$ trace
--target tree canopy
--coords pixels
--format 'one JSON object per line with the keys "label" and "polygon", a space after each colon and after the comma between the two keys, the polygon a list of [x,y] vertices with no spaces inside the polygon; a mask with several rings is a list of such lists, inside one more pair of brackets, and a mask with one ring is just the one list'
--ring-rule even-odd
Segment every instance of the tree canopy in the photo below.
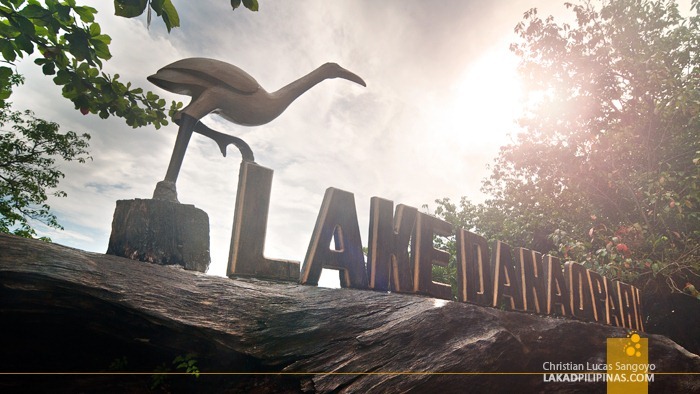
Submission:
{"label": "tree canopy", "polygon": [[[139,16],[146,12],[148,25],[150,25],[152,14],[153,12],[162,19],[169,33],[173,27],[180,27],[180,23],[179,15],[171,0],[114,0],[115,15],[128,18],[131,18]],[[237,9],[242,3],[246,9],[253,11],[258,11],[259,5],[257,0],[231,0],[231,6],[233,10]]]}
{"label": "tree canopy", "polygon": [[[47,189],[56,188],[64,173],[55,166],[56,160],[85,162],[89,157],[87,151],[89,134],[78,135],[74,132],[60,133],[58,124],[37,118],[31,111],[11,111],[6,105],[0,109],[0,232],[11,233],[22,236],[31,237],[36,235],[32,221],[42,222],[51,227],[62,228],[47,203]],[[53,194],[60,197],[66,195],[64,191],[57,190]]]}
{"label": "tree canopy", "polygon": [[[62,89],[62,95],[71,101],[82,114],[96,114],[103,118],[114,116],[123,118],[130,127],[153,125],[156,129],[168,124],[168,117],[183,106],[174,100],[166,110],[166,101],[155,94],[121,81],[119,74],[111,75],[102,72],[103,63],[112,57],[109,48],[111,39],[95,20],[96,10],[92,7],[80,5],[74,0],[0,0],[0,53],[4,64],[0,66],[0,129],[0,232],[10,232],[25,236],[36,236],[31,220],[37,220],[52,227],[61,228],[47,202],[47,190],[55,188],[64,174],[56,167],[56,159],[86,161],[89,135],[70,132],[61,134],[57,124],[36,117],[32,111],[14,111],[9,100],[15,87],[24,79],[16,71],[16,62],[31,57],[34,63]],[[171,0],[114,0],[115,15],[130,18],[146,13],[149,26],[152,12],[162,19],[169,31],[180,24],[178,13]],[[243,0],[242,4],[251,11],[258,11],[258,0]],[[233,10],[240,6],[242,0],[231,0]],[[66,196],[63,191],[55,191],[54,196]]]}
{"label": "tree canopy", "polygon": [[[15,62],[36,52],[40,55],[33,60],[47,76],[52,76],[55,84],[61,86],[63,96],[72,101],[75,107],[84,114],[93,113],[105,119],[111,115],[124,118],[129,126],[136,127],[152,124],[157,128],[168,123],[165,108],[166,102],[154,94],[121,82],[118,75],[111,76],[101,71],[103,62],[111,58],[109,47],[112,38],[102,32],[100,25],[95,22],[96,9],[78,5],[73,1],[48,0],[42,3],[32,0],[0,0],[0,52],[8,66],[0,66],[0,99],[7,100],[13,91],[9,78],[16,72],[12,67]],[[176,108],[176,103],[172,102],[171,109]]]}
{"label": "tree canopy", "polygon": [[[166,108],[166,101],[153,93],[120,81],[118,74],[109,75],[101,71],[103,63],[112,57],[109,48],[111,37],[103,32],[99,24],[95,20],[96,11],[93,7],[78,5],[75,0],[46,0],[42,2],[35,0],[0,0],[0,52],[7,66],[0,66],[0,103],[12,95],[12,84],[10,79],[16,72],[12,67],[15,62],[36,52],[40,55],[33,60],[47,76],[52,76],[55,84],[62,87],[63,96],[72,101],[76,108],[84,114],[92,113],[104,118],[115,116],[123,118],[129,126],[136,127],[151,125],[157,128],[168,124],[168,114],[172,114],[183,105],[174,101]],[[168,31],[179,26],[179,16],[171,0],[114,0],[115,15],[130,18],[147,13],[149,25],[152,11],[164,21]],[[258,9],[258,0],[243,0],[243,5],[254,12]],[[231,5],[234,10],[240,6],[242,0],[232,0]]]}
{"label": "tree canopy", "polygon": [[489,197],[484,204],[476,205],[464,198],[458,205],[446,199],[438,200],[437,214],[465,228],[471,228],[491,238],[557,255],[563,259],[578,261],[612,278],[628,281],[645,281],[661,275],[673,288],[678,289],[678,282],[697,276],[700,266],[700,1],[692,0],[692,16],[683,17],[674,1],[628,0],[610,0],[600,3],[595,2],[565,3],[566,8],[573,12],[574,24],[559,23],[552,17],[541,18],[536,9],[528,10],[514,29],[518,39],[510,48],[520,59],[519,70],[526,87],[528,98],[525,115],[518,121],[521,129],[512,143],[502,148],[483,187]]}

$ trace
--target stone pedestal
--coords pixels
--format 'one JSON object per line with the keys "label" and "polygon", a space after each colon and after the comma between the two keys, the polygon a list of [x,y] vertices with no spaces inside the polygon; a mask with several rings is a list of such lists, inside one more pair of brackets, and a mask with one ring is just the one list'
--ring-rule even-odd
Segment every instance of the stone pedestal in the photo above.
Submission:
{"label": "stone pedestal", "polygon": [[117,200],[107,254],[163,265],[177,264],[189,270],[206,272],[210,263],[209,238],[209,222],[207,214],[193,205],[182,204],[175,202],[156,199]]}

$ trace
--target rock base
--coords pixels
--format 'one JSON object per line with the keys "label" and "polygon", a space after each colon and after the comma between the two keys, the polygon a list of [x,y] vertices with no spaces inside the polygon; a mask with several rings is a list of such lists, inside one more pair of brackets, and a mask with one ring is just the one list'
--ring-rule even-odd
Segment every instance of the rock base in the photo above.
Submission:
{"label": "rock base", "polygon": [[207,214],[193,205],[189,205],[157,199],[135,199],[133,200],[118,200],[115,209],[107,254],[163,265],[179,265],[188,270],[206,272],[210,263],[209,238],[209,222]]}
{"label": "rock base", "polygon": [[[626,329],[570,319],[541,316],[412,295],[352,289],[328,289],[248,278],[228,279],[67,248],[60,245],[0,234],[0,320],[4,332],[0,337],[0,393],[42,392],[71,394],[76,393],[378,393],[606,393],[606,381],[549,381],[551,364],[606,364],[608,338],[629,338]],[[700,358],[663,336],[641,333],[648,341],[649,364],[654,364],[654,381],[647,384],[649,393],[700,393]],[[169,374],[163,386],[153,387],[153,376],[165,368],[181,373],[172,360],[189,355],[193,356],[201,376]]]}

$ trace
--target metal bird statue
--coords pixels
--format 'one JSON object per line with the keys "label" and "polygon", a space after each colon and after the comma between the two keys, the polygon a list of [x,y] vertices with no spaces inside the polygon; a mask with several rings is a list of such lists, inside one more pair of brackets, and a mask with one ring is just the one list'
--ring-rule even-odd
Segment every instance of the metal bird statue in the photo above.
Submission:
{"label": "metal bird statue", "polygon": [[234,123],[247,126],[255,126],[268,123],[277,117],[299,96],[323,80],[333,78],[343,78],[365,86],[365,82],[358,76],[334,63],[326,63],[303,77],[272,93],[268,92],[250,75],[236,66],[217,60],[205,58],[190,58],[177,61],[162,68],[146,79],[169,92],[192,96],[191,103],[173,117],[179,129],[174,149],[164,181],[159,182],[154,193],[154,198],[177,201],[175,185],[188,143],[193,130],[215,140],[225,157],[227,144],[232,144],[238,147],[242,154],[243,160],[254,161],[253,152],[243,140],[209,129],[199,120],[210,113],[216,113]]}

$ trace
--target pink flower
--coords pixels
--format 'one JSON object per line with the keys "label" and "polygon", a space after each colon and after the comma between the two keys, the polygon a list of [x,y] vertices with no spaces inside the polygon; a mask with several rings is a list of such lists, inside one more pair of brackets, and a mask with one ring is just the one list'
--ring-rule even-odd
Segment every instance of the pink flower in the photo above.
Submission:
{"label": "pink flower", "polygon": [[621,253],[625,255],[628,255],[630,251],[626,244],[620,243],[621,244],[617,244],[616,249],[619,253]]}

